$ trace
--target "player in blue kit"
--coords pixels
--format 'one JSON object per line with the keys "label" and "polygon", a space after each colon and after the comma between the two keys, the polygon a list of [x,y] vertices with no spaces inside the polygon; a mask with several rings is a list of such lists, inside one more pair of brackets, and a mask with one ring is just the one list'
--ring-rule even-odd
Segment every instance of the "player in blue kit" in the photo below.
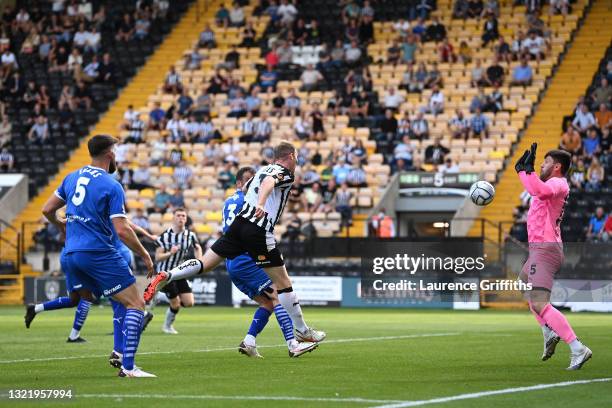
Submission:
{"label": "player in blue kit", "polygon": [[[57,310],[76,307],[75,315],[72,328],[67,341],[69,343],[81,343],[87,341],[80,336],[80,332],[87,318],[91,303],[92,296],[90,294],[87,299],[81,299],[77,291],[70,291],[70,284],[67,280],[68,296],[60,297],[43,303],[27,305],[25,317],[24,317],[26,328],[30,328],[31,323],[38,314],[47,311]],[[115,347],[110,359],[111,365],[120,367],[120,363],[116,363],[118,357],[117,352],[121,353],[122,348],[120,339],[122,338],[121,325],[125,311],[125,307],[111,298],[110,300],[113,310],[114,333],[115,337]],[[132,263],[132,253],[119,238],[114,232],[113,242],[116,248],[130,266]],[[154,242],[158,238],[140,227],[130,222],[130,225],[136,233],[144,236]],[[143,327],[143,332],[148,323],[152,320],[153,314],[149,312],[145,312]]]}
{"label": "player in blue kit", "polygon": [[[144,314],[144,303],[135,285],[135,279],[128,264],[116,248],[113,239],[113,229],[120,239],[135,253],[142,257],[149,273],[153,273],[153,262],[128,222],[125,212],[125,196],[122,186],[109,174],[116,170],[114,147],[118,140],[108,135],[96,135],[88,141],[88,149],[93,163],[68,175],[54,194],[48,199],[43,208],[43,213],[47,219],[65,233],[66,238],[65,247],[60,260],[71,291],[76,292],[83,298],[87,298],[91,292],[96,296],[106,295],[121,303],[126,309],[123,325],[125,336],[122,365],[118,375],[122,377],[156,377],[133,365],[140,338]],[[57,218],[56,211],[66,204],[66,221]]]}
{"label": "player in blue kit", "polygon": [[[278,300],[275,289],[271,280],[262,268],[258,267],[249,255],[246,253],[231,260],[226,258],[226,267],[232,282],[239,290],[261,306],[256,310],[247,334],[239,346],[239,352],[250,357],[262,358],[257,349],[256,342],[256,337],[264,328],[268,322],[270,315],[274,312],[288,347],[290,357],[297,357],[316,348],[319,344],[312,342],[299,342],[295,339],[293,324],[288,314]],[[225,201],[223,209],[223,232],[225,233],[243,206],[244,202],[244,195],[242,188],[256,172],[250,167],[244,167],[239,169],[236,176],[236,192]]]}

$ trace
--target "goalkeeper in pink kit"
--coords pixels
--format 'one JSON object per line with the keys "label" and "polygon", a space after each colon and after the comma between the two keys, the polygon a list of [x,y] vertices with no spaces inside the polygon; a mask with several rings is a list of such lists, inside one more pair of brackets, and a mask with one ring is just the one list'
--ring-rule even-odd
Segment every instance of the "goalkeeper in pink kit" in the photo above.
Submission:
{"label": "goalkeeper in pink kit", "polygon": [[535,172],[534,167],[537,145],[535,142],[523,155],[516,164],[515,168],[523,185],[532,198],[528,213],[527,226],[529,242],[529,256],[522,269],[520,279],[533,285],[529,295],[529,305],[532,313],[542,328],[544,339],[544,350],[542,361],[548,360],[554,353],[557,345],[561,339],[570,346],[571,352],[570,364],[567,370],[578,370],[592,357],[592,351],[578,340],[566,317],[549,302],[555,273],[559,270],[564,261],[563,248],[560,231],[563,209],[569,194],[569,186],[565,177],[571,164],[571,154],[561,150],[552,150],[547,153],[540,169],[540,177]]}

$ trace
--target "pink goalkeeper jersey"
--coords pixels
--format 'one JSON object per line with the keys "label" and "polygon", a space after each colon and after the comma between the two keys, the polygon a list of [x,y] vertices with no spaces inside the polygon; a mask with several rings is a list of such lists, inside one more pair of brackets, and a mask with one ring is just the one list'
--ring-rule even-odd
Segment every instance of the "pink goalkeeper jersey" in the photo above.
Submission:
{"label": "pink goalkeeper jersey", "polygon": [[553,177],[545,182],[541,181],[537,174],[533,171],[530,175],[521,170],[519,177],[526,190],[532,197],[531,204],[529,209],[527,222],[528,238],[530,243],[553,242],[562,242],[560,230],[560,226],[566,201],[569,194],[569,185],[565,178],[557,177]]}

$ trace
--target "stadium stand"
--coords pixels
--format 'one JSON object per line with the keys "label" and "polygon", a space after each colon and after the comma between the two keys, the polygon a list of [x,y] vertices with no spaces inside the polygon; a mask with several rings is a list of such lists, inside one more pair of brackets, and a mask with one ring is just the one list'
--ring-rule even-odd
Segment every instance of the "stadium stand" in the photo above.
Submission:
{"label": "stadium stand", "polygon": [[[170,214],[160,211],[170,203],[187,206],[202,242],[217,234],[222,200],[232,192],[231,183],[237,164],[257,164],[269,158],[270,146],[284,138],[297,143],[301,160],[300,180],[290,203],[302,225],[311,224],[319,236],[365,236],[367,213],[376,204],[393,174],[400,170],[435,170],[449,158],[462,171],[482,172],[488,181],[512,184],[514,195],[500,196],[482,214],[498,222],[512,223],[510,204],[517,200],[516,181],[503,168],[531,118],[526,137],[532,131],[536,104],[553,91],[546,86],[586,12],[587,0],[577,0],[567,14],[544,15],[508,1],[500,2],[498,9],[481,11],[486,20],[468,13],[460,18],[453,1],[422,2],[418,9],[399,1],[363,3],[320,0],[292,5],[283,0],[280,5],[265,1],[254,4],[237,3],[240,10],[231,14],[214,0],[197,20],[202,1],[195,4],[92,132],[107,131],[124,140],[118,155],[123,164],[119,179],[126,187],[130,212],[146,221],[153,232],[160,232]],[[52,190],[53,181],[13,224],[37,220],[41,202]],[[58,177],[83,164],[87,156],[81,146]],[[576,40],[586,30],[602,30],[603,19],[590,13]],[[582,54],[601,51],[571,47],[558,76],[574,52]],[[25,247],[30,247],[35,226],[24,235]],[[401,15],[419,18],[411,21],[396,18]],[[286,226],[276,233],[287,236]],[[313,185],[321,181],[321,193]],[[593,8],[601,7],[601,1],[595,1]],[[289,210],[283,217],[295,217]]]}

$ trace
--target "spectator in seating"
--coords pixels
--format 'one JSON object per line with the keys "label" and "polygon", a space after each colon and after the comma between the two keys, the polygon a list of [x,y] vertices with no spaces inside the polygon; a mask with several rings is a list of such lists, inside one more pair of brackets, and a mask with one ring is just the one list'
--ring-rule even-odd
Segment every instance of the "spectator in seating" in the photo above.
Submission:
{"label": "spectator in seating", "polygon": [[236,97],[229,101],[230,111],[227,116],[230,117],[240,118],[246,116],[247,111],[246,110],[246,102],[244,98],[241,90],[238,90]]}
{"label": "spectator in seating", "polygon": [[133,171],[131,179],[131,183],[129,186],[130,189],[143,190],[141,189],[152,188],[150,181],[150,172],[148,167],[140,163],[138,167]]}
{"label": "spectator in seating", "polygon": [[259,93],[260,89],[258,86],[254,86],[250,93],[245,100],[246,108],[247,112],[251,112],[256,118],[260,113],[260,109],[262,102],[261,98],[259,97]]}
{"label": "spectator in seating", "polygon": [[180,75],[176,71],[175,67],[172,65],[169,70],[169,72],[166,76],[164,84],[164,92],[168,93],[177,94],[181,92],[183,88]]}
{"label": "spectator in seating", "polygon": [[516,66],[513,70],[511,85],[514,86],[530,86],[532,82],[533,76],[533,72],[531,67],[530,67],[526,58],[522,58],[520,65]]}
{"label": "spectator in seating", "polygon": [[351,201],[353,197],[352,191],[348,190],[348,185],[346,182],[342,182],[339,189],[336,191],[335,200],[336,207],[335,210],[341,214],[341,226],[347,226],[352,225],[352,212]]}
{"label": "spectator in seating", "polygon": [[403,160],[408,166],[412,163],[413,157],[413,150],[412,146],[410,142],[410,138],[408,135],[404,135],[401,140],[395,147],[393,151],[393,158],[396,164],[399,160]]}
{"label": "spectator in seating", "polygon": [[197,120],[195,115],[192,112],[188,117],[188,119],[184,126],[184,142],[194,143],[198,141],[201,137],[201,129],[200,124]]}
{"label": "spectator in seating", "polygon": [[0,172],[7,173],[5,172],[10,172],[13,170],[14,164],[14,157],[5,146],[0,152]]}
{"label": "spectator in seating", "polygon": [[505,40],[504,36],[499,36],[498,40],[494,47],[494,51],[499,61],[503,61],[509,64],[512,60],[513,55],[509,44]]}
{"label": "spectator in seating", "polygon": [[498,57],[494,56],[492,63],[485,71],[485,75],[482,80],[488,86],[502,86],[504,81],[505,73],[504,69],[499,63]]}
{"label": "spectator in seating", "polygon": [[603,230],[601,233],[601,240],[605,242],[611,241],[609,240],[612,239],[612,211],[607,217],[604,225]]}
{"label": "spectator in seating", "polygon": [[609,110],[606,103],[601,103],[599,106],[599,110],[595,113],[596,125],[601,131],[612,126],[612,111]]}
{"label": "spectator in seating", "polygon": [[455,0],[453,7],[453,15],[452,13],[453,18],[460,19],[464,19],[468,17],[468,6],[469,8],[468,0]]}
{"label": "spectator in seating", "polygon": [[467,14],[467,18],[480,18],[484,9],[484,5],[482,0],[468,0]]}
{"label": "spectator in seating", "polygon": [[306,188],[304,192],[304,203],[305,211],[311,213],[318,212],[321,206],[323,197],[322,192],[321,186],[318,182],[314,182],[310,188]]}
{"label": "spectator in seating", "polygon": [[229,12],[229,22],[231,27],[242,27],[245,22],[245,14],[243,9],[238,1],[234,1],[232,8]]}
{"label": "spectator in seating", "polygon": [[407,109],[404,113],[404,116],[397,121],[397,135],[400,140],[405,136],[412,136],[410,113]]}
{"label": "spectator in seating", "polygon": [[480,109],[476,109],[475,113],[470,120],[470,136],[475,137],[482,139],[482,137],[488,138],[488,131],[489,121],[487,117],[483,115]]}
{"label": "spectator in seating", "polygon": [[432,65],[431,70],[429,70],[427,78],[425,81],[425,88],[429,89],[433,89],[434,86],[437,86],[441,88],[443,86],[441,73],[438,69],[438,65],[437,62],[433,62]]}
{"label": "spectator in seating", "polygon": [[232,170],[232,165],[230,162],[226,162],[221,170],[218,175],[217,178],[218,187],[224,190],[231,188],[235,184],[236,178]]}
{"label": "spectator in seating", "polygon": [[601,185],[604,180],[605,176],[605,171],[598,160],[597,156],[592,156],[591,162],[587,171],[586,177],[585,190],[589,192],[599,192],[601,188]]}
{"label": "spectator in seating", "polygon": [[555,15],[562,14],[563,16],[567,16],[569,9],[569,0],[550,0],[549,14],[550,16]]}
{"label": "spectator in seating", "polygon": [[191,111],[193,104],[193,98],[189,95],[188,90],[184,88],[181,93],[177,100],[178,107],[178,111],[179,115],[183,116],[188,115]]}
{"label": "spectator in seating", "polygon": [[272,126],[268,119],[268,116],[265,112],[261,114],[261,119],[255,123],[253,141],[261,143],[269,140],[272,133]]}
{"label": "spectator in seating", "polygon": [[361,10],[357,4],[353,1],[349,0],[343,8],[341,14],[344,24],[348,24],[351,21],[353,21],[359,18],[361,14]]}
{"label": "spectator in seating", "polygon": [[580,160],[576,154],[573,158],[572,166],[570,169],[570,179],[571,185],[575,188],[579,189],[579,190],[583,188],[583,185],[586,178],[586,170],[584,160],[581,159]]}
{"label": "spectator in seating", "polygon": [[580,107],[576,112],[575,118],[572,122],[572,126],[584,137],[590,129],[592,129],[596,124],[595,118],[591,112],[589,112],[587,105],[583,102]]}
{"label": "spectator in seating", "polygon": [[318,71],[314,67],[312,64],[308,64],[306,68],[300,77],[300,79],[302,82],[302,91],[310,92],[319,89],[319,85],[324,79],[323,75]]}
{"label": "spectator in seating", "polygon": [[401,94],[396,92],[396,90],[393,86],[389,86],[387,93],[384,98],[384,108],[387,110],[391,110],[396,113],[401,105],[401,104],[405,102],[405,98]]}
{"label": "spectator in seating", "polygon": [[432,41],[439,42],[445,39],[447,35],[446,29],[444,25],[440,22],[437,16],[434,16],[432,20],[432,24],[429,25],[426,30],[422,41],[426,42],[427,41]]}
{"label": "spectator in seating", "polygon": [[291,31],[293,38],[293,44],[297,45],[304,46],[308,37],[308,29],[305,22],[303,18],[298,18]]}
{"label": "spectator in seating", "polygon": [[240,124],[240,128],[241,134],[239,140],[242,143],[250,143],[253,137],[255,129],[255,121],[252,112],[247,112],[246,118],[242,120]]}
{"label": "spectator in seating", "polygon": [[409,18],[411,21],[418,17],[419,19],[423,20],[428,19],[432,10],[434,9],[433,4],[433,0],[418,0],[409,3]]}
{"label": "spectator in seating", "polygon": [[175,188],[173,193],[170,197],[170,209],[174,210],[178,208],[183,208],[185,207],[183,191],[181,188]]}
{"label": "spectator in seating", "polygon": [[115,37],[117,41],[122,42],[129,42],[134,34],[134,23],[130,14],[129,13],[125,13],[122,20],[118,24]]}
{"label": "spectator in seating", "polygon": [[456,109],[455,114],[449,121],[448,125],[451,132],[452,137],[456,139],[463,139],[467,140],[469,135],[470,127],[470,122],[464,115],[462,109]]}
{"label": "spectator in seating", "polygon": [[443,164],[446,155],[451,151],[446,147],[440,144],[440,138],[435,138],[434,143],[428,146],[425,150],[425,163],[436,165]]}
{"label": "spectator in seating", "polygon": [[386,109],[384,118],[381,121],[380,126],[382,135],[379,138],[379,140],[386,140],[390,141],[395,139],[397,133],[398,127],[398,122],[393,113],[393,109]]}
{"label": "spectator in seating", "polygon": [[80,66],[75,69],[75,79],[77,82],[82,81],[89,83],[97,81],[100,75],[100,64],[96,55],[93,55],[91,61],[81,70]]}
{"label": "spectator in seating", "polygon": [[193,49],[190,53],[185,54],[184,61],[184,70],[188,70],[193,71],[201,69],[201,61],[204,59],[197,49]]}
{"label": "spectator in seating", "polygon": [[193,177],[193,173],[192,169],[188,166],[184,160],[181,160],[178,164],[174,169],[173,177],[176,187],[180,189],[187,189],[191,188],[191,184]]}
{"label": "spectator in seating", "polygon": [[349,171],[346,178],[346,182],[349,186],[354,187],[367,187],[366,174],[359,158],[355,158],[355,160],[352,167]]}
{"label": "spectator in seating", "polygon": [[166,118],[166,114],[165,110],[161,108],[161,102],[155,102],[154,107],[149,113],[149,121],[147,127],[154,130],[161,130],[165,128]]}
{"label": "spectator in seating", "polygon": [[606,224],[607,218],[605,213],[603,207],[600,206],[596,208],[595,214],[591,218],[587,229],[586,234],[587,241],[600,241],[603,230],[604,225]]}
{"label": "spectator in seating", "polygon": [[305,111],[302,111],[296,119],[294,123],[294,129],[296,137],[301,140],[310,140],[313,136],[313,134],[310,121],[308,119]]}
{"label": "spectator in seating", "polygon": [[413,34],[408,34],[405,40],[401,45],[402,51],[402,61],[407,64],[415,62],[415,54],[418,49],[418,44],[416,36]]}
{"label": "spectator in seating", "polygon": [[579,155],[582,150],[582,140],[579,133],[572,127],[568,127],[566,131],[562,136],[560,144],[560,148],[565,150],[569,152],[573,155]]}
{"label": "spectator in seating", "polygon": [[393,40],[391,45],[387,50],[387,64],[397,65],[400,59],[401,55],[401,51],[397,40]]}
{"label": "spectator in seating", "polygon": [[242,32],[242,40],[240,44],[240,46],[245,47],[254,47],[256,43],[256,36],[257,34],[252,22],[250,20],[246,25]]}
{"label": "spectator in seating", "polygon": [[491,112],[496,113],[503,110],[503,95],[501,91],[498,86],[495,86],[491,94],[486,97],[486,101],[484,106],[482,109],[483,112]]}
{"label": "spectator in seating", "polygon": [[427,106],[422,109],[423,112],[432,114],[437,115],[444,112],[444,106],[445,98],[443,93],[440,89],[438,85],[434,85],[431,96],[430,97]]}
{"label": "spectator in seating", "polygon": [[296,7],[291,3],[286,0],[281,0],[277,12],[280,17],[280,24],[286,27],[290,27],[293,23],[298,15],[298,11]]}
{"label": "spectator in seating", "polygon": [[131,120],[128,126],[128,135],[124,141],[124,143],[133,143],[138,144],[144,142],[144,135],[146,131],[146,123],[140,119],[140,112],[136,112],[133,120]]}
{"label": "spectator in seating", "polygon": [[148,37],[151,24],[151,22],[147,12],[143,11],[136,13],[137,18],[134,27],[134,39],[141,41]]}
{"label": "spectator in seating", "polygon": [[131,221],[136,225],[140,227],[146,231],[150,232],[150,223],[148,217],[144,212],[142,208],[136,208],[136,213],[135,215],[131,217]]}
{"label": "spectator in seating", "polygon": [[101,82],[115,84],[115,72],[116,72],[114,63],[112,63],[111,58],[109,53],[104,53],[102,60],[99,67],[99,73],[98,80]]}
{"label": "spectator in seating", "polygon": [[74,102],[77,107],[83,108],[87,110],[91,110],[92,101],[92,97],[89,88],[85,86],[84,82],[77,82],[73,97]]}
{"label": "spectator in seating", "polygon": [[200,33],[198,45],[199,48],[206,48],[211,49],[216,47],[215,32],[211,29],[209,24],[205,24],[204,30]]}
{"label": "spectator in seating", "polygon": [[348,24],[345,29],[345,34],[344,34],[346,42],[350,43],[354,41],[358,44],[360,40],[359,35],[360,32],[359,27],[357,20],[352,19],[350,20],[349,20]]}
{"label": "spectator in seating", "polygon": [[386,214],[385,208],[381,208],[378,214],[374,215],[371,219],[368,226],[369,231],[367,235],[374,236],[380,238],[393,238],[396,236],[395,227],[395,223],[392,217]]}
{"label": "spectator in seating", "polygon": [[595,129],[591,128],[587,133],[587,137],[583,141],[583,145],[584,153],[587,157],[591,157],[600,152],[600,148],[599,137]]}
{"label": "spectator in seating", "polygon": [[285,101],[285,110],[284,115],[295,116],[300,114],[301,103],[301,99],[296,93],[295,89],[291,88],[289,91],[289,95]]}
{"label": "spectator in seating", "polygon": [[329,178],[326,183],[322,188],[322,193],[321,204],[319,210],[320,211],[327,214],[335,210],[335,195],[337,190],[337,186],[334,178]]}
{"label": "spectator in seating", "polygon": [[411,125],[412,135],[415,139],[420,140],[429,139],[429,125],[428,121],[424,116],[423,112],[419,112],[414,120],[413,118]]}
{"label": "spectator in seating", "polygon": [[481,15],[481,17],[485,17],[488,15],[494,15],[495,17],[499,17],[499,5],[498,0],[487,0],[485,4],[484,3],[483,11]]}
{"label": "spectator in seating", "polygon": [[474,87],[484,86],[487,84],[485,76],[485,71],[481,64],[481,60],[476,57],[474,66],[471,70],[471,86]]}
{"label": "spectator in seating", "polygon": [[482,42],[483,47],[486,47],[489,43],[498,39],[499,35],[498,22],[494,14],[490,14],[485,22],[483,27]]}
{"label": "spectator in seating", "polygon": [[222,27],[226,27],[229,25],[230,19],[230,13],[229,11],[225,6],[223,3],[217,12],[216,11],[215,18],[216,25]]}
{"label": "spectator in seating", "polygon": [[352,41],[349,46],[345,50],[344,57],[344,61],[351,67],[356,67],[361,62],[362,52],[358,45],[357,41]]}
{"label": "spectator in seating", "polygon": [[533,60],[541,61],[541,59],[546,57],[546,48],[547,46],[546,42],[542,36],[538,35],[535,31],[531,31],[526,39],[522,43],[523,50],[524,54],[528,56]]}
{"label": "spectator in seating", "polygon": [[458,61],[466,65],[472,62],[473,56],[473,52],[472,48],[468,45],[466,41],[461,41],[460,44],[458,54]]}
{"label": "spectator in seating", "polygon": [[185,126],[186,122],[181,118],[179,112],[175,111],[172,116],[172,117],[166,124],[165,128],[169,135],[171,142],[180,142],[185,140]]}
{"label": "spectator in seating", "polygon": [[444,162],[444,164],[438,166],[437,170],[439,173],[446,174],[455,174],[459,173],[460,169],[458,165],[452,161],[451,157],[447,157]]}
{"label": "spectator in seating", "polygon": [[440,62],[445,63],[452,63],[456,62],[457,58],[454,52],[454,49],[452,45],[449,41],[448,38],[444,38],[441,45],[438,47],[438,51],[440,60]]}
{"label": "spectator in seating", "polygon": [[612,85],[610,85],[608,81],[605,77],[601,79],[600,84],[590,95],[592,109],[597,109],[602,103],[607,105],[612,103]]}
{"label": "spectator in seating", "polygon": [[41,145],[47,143],[51,141],[48,122],[46,117],[42,115],[39,115],[34,123],[31,127],[28,133],[28,141],[33,144],[37,144]]}
{"label": "spectator in seating", "polygon": [[278,74],[274,68],[272,64],[268,64],[266,70],[261,73],[259,79],[259,85],[261,89],[265,91],[269,89],[276,90],[276,84],[278,80]]}

